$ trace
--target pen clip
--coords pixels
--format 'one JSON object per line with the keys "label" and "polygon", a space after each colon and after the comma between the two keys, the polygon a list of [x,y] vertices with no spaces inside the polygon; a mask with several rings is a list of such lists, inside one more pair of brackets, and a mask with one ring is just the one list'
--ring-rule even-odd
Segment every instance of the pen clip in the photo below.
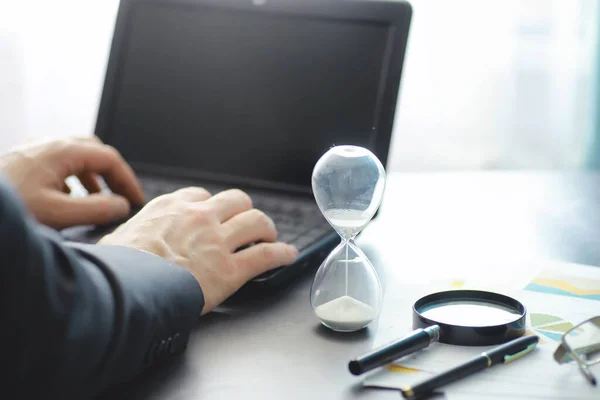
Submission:
{"label": "pen clip", "polygon": [[505,364],[520,358],[529,353],[536,347],[537,343],[533,343],[524,349],[514,354],[510,355],[506,355],[505,354],[503,363]]}

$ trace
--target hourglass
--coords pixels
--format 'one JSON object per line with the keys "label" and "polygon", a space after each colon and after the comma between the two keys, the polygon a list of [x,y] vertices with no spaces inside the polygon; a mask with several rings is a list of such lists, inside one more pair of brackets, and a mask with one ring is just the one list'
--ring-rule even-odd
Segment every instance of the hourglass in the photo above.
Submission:
{"label": "hourglass", "polygon": [[313,194],[322,213],[341,238],[341,242],[324,261],[316,273],[311,290],[311,304],[316,315],[322,324],[335,331],[350,332],[364,328],[377,318],[381,309],[382,297],[381,285],[374,268],[365,255],[353,241],[371,220],[380,205],[385,186],[385,169],[376,156],[367,149],[356,146],[337,146],[332,148],[321,157],[314,168],[312,178]]}

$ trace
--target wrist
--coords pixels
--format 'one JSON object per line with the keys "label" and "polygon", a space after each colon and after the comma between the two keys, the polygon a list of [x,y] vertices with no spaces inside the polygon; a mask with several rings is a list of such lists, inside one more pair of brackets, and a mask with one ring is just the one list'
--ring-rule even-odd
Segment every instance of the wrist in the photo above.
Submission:
{"label": "wrist", "polygon": [[17,188],[21,186],[25,177],[18,177],[19,170],[24,168],[19,168],[19,164],[23,164],[23,160],[26,158],[23,154],[13,151],[0,155],[0,170],[9,181]]}
{"label": "wrist", "polygon": [[0,171],[8,176],[11,153],[6,153],[1,155],[0,156]]}

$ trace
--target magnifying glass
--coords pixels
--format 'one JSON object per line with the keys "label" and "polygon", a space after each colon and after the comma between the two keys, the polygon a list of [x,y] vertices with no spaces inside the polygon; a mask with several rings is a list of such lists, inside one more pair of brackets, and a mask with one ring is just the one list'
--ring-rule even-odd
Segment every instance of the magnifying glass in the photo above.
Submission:
{"label": "magnifying glass", "polygon": [[469,346],[485,346],[502,344],[525,334],[526,308],[518,301],[510,297],[492,292],[473,290],[452,290],[430,294],[417,300],[413,306],[413,332],[406,336],[350,361],[348,367],[352,374],[359,375],[404,356],[408,355],[427,347],[432,343],[437,342],[454,345]]}
{"label": "magnifying glass", "polygon": [[449,290],[428,295],[416,301],[413,307],[413,328],[418,329],[436,325],[440,326],[439,342],[453,345],[472,346],[486,346],[504,343],[525,334],[526,326],[526,308],[522,303],[508,296],[492,292],[473,290]]}

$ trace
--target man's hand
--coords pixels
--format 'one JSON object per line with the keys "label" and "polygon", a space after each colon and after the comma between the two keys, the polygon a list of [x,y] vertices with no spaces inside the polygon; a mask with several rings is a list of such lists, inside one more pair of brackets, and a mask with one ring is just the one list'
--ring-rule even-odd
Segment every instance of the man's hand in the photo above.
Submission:
{"label": "man's hand", "polygon": [[[136,215],[100,241],[99,245],[123,245],[158,255],[189,270],[199,283],[205,296],[205,306],[202,313],[207,313],[236,291],[250,279],[270,269],[292,263],[298,255],[298,251],[290,245],[275,242],[277,234],[273,221],[259,210],[253,209],[250,197],[240,190],[229,190],[212,196],[203,188],[187,188],[154,199]],[[253,242],[262,242],[237,252],[240,247]]]}
{"label": "man's hand", "polygon": [[[114,221],[127,216],[130,210],[130,203],[138,205],[143,204],[143,192],[132,170],[115,149],[103,144],[98,138],[72,138],[24,146],[0,157],[0,169],[15,186],[29,210],[39,222],[57,229],[84,224],[102,224]],[[68,195],[70,191],[64,180],[70,176],[76,176],[91,195],[77,198]],[[99,193],[101,189],[97,176],[102,176],[114,194],[108,195]]]}

